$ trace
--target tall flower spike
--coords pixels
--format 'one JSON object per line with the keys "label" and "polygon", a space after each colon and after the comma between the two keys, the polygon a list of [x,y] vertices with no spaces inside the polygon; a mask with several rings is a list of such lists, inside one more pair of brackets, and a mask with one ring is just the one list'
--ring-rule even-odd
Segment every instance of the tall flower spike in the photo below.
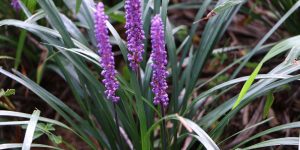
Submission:
{"label": "tall flower spike", "polygon": [[125,14],[126,20],[126,25],[125,25],[127,37],[127,44],[129,52],[128,55],[128,59],[130,62],[130,66],[132,70],[137,71],[139,64],[142,60],[143,58],[144,46],[143,41],[145,37],[143,29],[141,13],[141,1],[139,0],[126,0],[125,3],[125,10],[126,16]]}
{"label": "tall flower spike", "polygon": [[100,62],[101,66],[103,70],[101,74],[105,78],[101,81],[105,84],[106,89],[105,93],[108,99],[112,100],[114,102],[118,102],[120,98],[114,94],[119,87],[119,83],[116,79],[116,74],[114,58],[112,50],[112,47],[109,41],[109,35],[108,30],[106,24],[108,17],[104,12],[104,6],[102,2],[99,2],[97,6],[96,7],[96,11],[94,15],[95,19],[95,34],[97,42],[98,52],[99,55],[101,59]]}
{"label": "tall flower spike", "polygon": [[155,94],[154,100],[154,104],[160,104],[165,107],[168,105],[169,100],[168,95],[166,91],[168,87],[166,80],[168,73],[166,69],[167,63],[167,53],[165,48],[164,33],[164,29],[161,17],[159,15],[155,15],[157,16],[154,16],[151,22],[151,37],[152,49],[151,58],[153,62],[152,66],[153,70],[153,74],[151,84],[153,93]]}
{"label": "tall flower spike", "polygon": [[11,6],[17,11],[19,11],[21,8],[19,0],[12,0],[11,2]]}

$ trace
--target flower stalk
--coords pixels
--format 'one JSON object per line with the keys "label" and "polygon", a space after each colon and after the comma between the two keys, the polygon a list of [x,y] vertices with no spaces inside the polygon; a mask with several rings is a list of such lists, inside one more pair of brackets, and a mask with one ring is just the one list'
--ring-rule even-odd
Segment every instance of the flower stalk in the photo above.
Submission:
{"label": "flower stalk", "polygon": [[[155,105],[161,104],[161,110],[162,115],[163,119],[165,116],[165,112],[164,108],[168,106],[169,100],[167,92],[168,84],[167,86],[166,77],[168,76],[167,65],[167,52],[165,47],[164,28],[162,20],[160,16],[161,15],[158,15],[154,16],[151,22],[151,37],[152,49],[151,58],[153,62],[152,66],[153,70],[153,74],[151,84],[153,93],[155,94],[154,101],[153,101]],[[167,139],[166,128],[166,124],[165,120],[163,120],[162,125],[162,141],[163,149],[166,150],[167,148]]]}
{"label": "flower stalk", "polygon": [[99,2],[97,6],[96,7],[96,11],[94,15],[95,19],[95,32],[98,50],[98,53],[100,57],[100,64],[103,70],[102,69],[101,75],[105,78],[101,81],[104,83],[106,89],[105,92],[106,97],[113,102],[113,108],[116,126],[118,140],[121,146],[123,146],[122,141],[122,140],[119,128],[119,123],[118,116],[116,108],[116,104],[120,101],[120,97],[116,96],[116,91],[119,87],[119,84],[116,78],[116,73],[115,66],[114,55],[112,51],[112,47],[109,41],[109,34],[108,29],[106,25],[107,20],[108,22],[108,17],[105,13],[104,10],[104,6],[102,2]]}

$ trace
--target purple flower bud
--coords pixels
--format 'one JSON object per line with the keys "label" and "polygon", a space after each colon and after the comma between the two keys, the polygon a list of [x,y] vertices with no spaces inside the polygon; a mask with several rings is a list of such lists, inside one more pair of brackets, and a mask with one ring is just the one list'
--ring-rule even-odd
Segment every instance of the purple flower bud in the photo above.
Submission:
{"label": "purple flower bud", "polygon": [[168,77],[167,67],[166,69],[167,63],[167,52],[165,48],[164,33],[164,29],[161,17],[159,15],[155,15],[157,16],[154,16],[151,22],[151,37],[152,49],[151,58],[153,62],[152,66],[153,70],[153,74],[151,84],[153,93],[155,94],[154,100],[154,104],[160,104],[165,107],[168,105],[169,100],[168,95],[166,91],[168,87],[166,80],[167,75]]}
{"label": "purple flower bud", "polygon": [[132,70],[137,71],[139,64],[142,60],[143,58],[144,46],[143,41],[145,38],[142,21],[141,12],[141,1],[139,0],[126,0],[125,3],[126,23],[125,27],[127,31],[126,30],[127,38],[127,44],[129,52],[128,55],[128,59],[130,62],[130,66]]}
{"label": "purple flower bud", "polygon": [[95,34],[98,45],[97,45],[99,49],[98,53],[101,59],[100,62],[101,66],[103,70],[100,74],[104,76],[104,79],[101,81],[105,84],[106,89],[105,93],[108,99],[112,100],[114,102],[118,102],[120,98],[114,94],[119,87],[119,84],[116,78],[116,74],[114,58],[112,50],[112,47],[109,41],[109,33],[106,24],[108,17],[104,12],[104,6],[102,2],[99,2],[97,6],[96,7],[96,11],[94,15],[95,19]]}
{"label": "purple flower bud", "polygon": [[17,11],[19,11],[21,8],[19,0],[12,0],[11,2],[11,6]]}

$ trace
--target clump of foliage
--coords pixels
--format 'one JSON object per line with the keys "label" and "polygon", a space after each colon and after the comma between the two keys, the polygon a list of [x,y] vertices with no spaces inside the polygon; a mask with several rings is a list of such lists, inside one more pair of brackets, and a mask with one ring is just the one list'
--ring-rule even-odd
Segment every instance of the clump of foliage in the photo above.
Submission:
{"label": "clump of foliage", "polygon": [[[255,101],[261,100],[260,97],[268,97],[264,112],[266,115],[273,104],[272,93],[280,91],[282,86],[300,79],[300,75],[294,75],[300,68],[294,61],[300,54],[300,36],[295,36],[283,39],[272,46],[267,46],[268,52],[250,76],[236,78],[238,74],[254,55],[260,52],[268,38],[300,7],[300,1],[294,3],[278,20],[272,28],[249,53],[234,61],[206,82],[199,82],[199,78],[202,74],[206,61],[221,38],[235,15],[244,3],[244,0],[220,0],[216,3],[210,0],[205,0],[200,3],[197,13],[183,40],[176,40],[176,35],[180,30],[172,24],[167,15],[170,9],[186,7],[190,5],[185,3],[174,6],[167,0],[125,0],[126,40],[122,39],[114,24],[118,21],[122,22],[123,18],[118,18],[120,13],[124,13],[124,2],[120,2],[113,7],[106,7],[101,3],[97,5],[93,0],[64,0],[62,5],[68,8],[72,15],[67,15],[51,0],[37,0],[29,5],[23,1],[18,1],[20,5],[20,11],[24,15],[23,19],[5,19],[0,21],[0,27],[13,26],[21,29],[21,43],[28,33],[40,42],[34,43],[43,50],[47,51],[37,70],[37,82],[17,70],[19,63],[15,65],[11,72],[4,68],[0,68],[0,73],[23,85],[38,96],[61,116],[66,123],[64,124],[56,120],[40,117],[40,111],[36,110],[31,114],[0,110],[0,116],[25,118],[30,120],[22,121],[2,121],[0,125],[27,125],[23,143],[1,144],[0,148],[15,148],[30,149],[30,147],[39,147],[59,149],[57,144],[64,143],[64,139],[52,133],[55,129],[54,125],[70,131],[80,138],[92,149],[179,149],[183,147],[190,149],[202,149],[217,150],[233,137],[271,120],[263,120],[229,137],[222,136],[230,120],[248,105]],[[57,73],[68,85],[76,103],[81,109],[80,114],[67,105],[60,99],[39,85],[43,74],[51,71]],[[233,146],[231,148],[253,149],[278,145],[298,145],[299,137],[289,137],[274,139],[252,145],[248,144],[261,136],[285,129],[300,127],[300,121],[274,127],[256,134]],[[283,53],[287,54],[285,60],[266,74],[259,74],[260,70],[266,62]],[[217,84],[213,87],[200,93],[198,89],[215,79],[222,79],[225,72],[237,64],[239,65],[225,82]],[[240,93],[223,102],[218,101],[218,97],[245,81]],[[51,146],[31,143],[42,134],[46,134],[56,146]],[[193,41],[199,22],[207,21],[203,30],[200,43],[195,45]],[[127,75],[118,72],[116,64],[117,59],[124,63]],[[122,56],[113,56],[113,45]],[[16,61],[20,61],[21,50],[17,50]],[[207,8],[215,8],[207,14],[206,14]],[[211,99],[211,103],[206,104],[207,99]],[[182,41],[179,45],[176,41]]]}

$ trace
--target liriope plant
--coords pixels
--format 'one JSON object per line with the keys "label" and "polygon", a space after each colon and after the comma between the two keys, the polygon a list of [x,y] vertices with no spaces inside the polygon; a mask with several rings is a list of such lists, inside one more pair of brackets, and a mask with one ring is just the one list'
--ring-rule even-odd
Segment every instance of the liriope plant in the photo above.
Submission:
{"label": "liriope plant", "polygon": [[[23,85],[36,94],[59,114],[67,122],[68,126],[52,120],[45,121],[66,128],[86,142],[90,149],[179,149],[183,147],[190,150],[195,148],[212,150],[217,149],[233,137],[247,131],[253,127],[266,123],[269,119],[258,123],[245,129],[230,137],[223,139],[222,135],[229,121],[243,108],[252,102],[270,93],[283,90],[279,87],[300,79],[300,75],[290,75],[299,70],[299,65],[292,63],[299,55],[300,51],[298,47],[300,42],[299,36],[289,38],[277,43],[273,47],[267,46],[268,53],[251,76],[236,78],[234,73],[232,79],[203,92],[199,95],[193,96],[203,84],[198,80],[207,59],[244,1],[222,0],[215,4],[210,0],[204,0],[200,6],[186,38],[177,47],[174,34],[179,30],[168,19],[167,10],[182,6],[170,6],[168,0],[127,0],[105,10],[103,3],[96,4],[93,0],[84,0],[80,3],[75,0],[64,0],[65,5],[75,14],[79,22],[75,23],[65,15],[60,13],[53,0],[37,0],[40,9],[33,15],[21,2],[20,7],[28,19],[24,20],[9,19],[0,21],[0,26],[13,26],[24,29],[34,35],[49,52],[45,64],[45,71],[54,71],[65,80],[72,92],[75,101],[82,111],[80,115],[58,98],[24,75],[16,70],[8,71],[0,67],[1,74],[5,75]],[[298,145],[299,137],[290,137],[275,139],[246,147],[245,144],[261,136],[277,131],[290,128],[299,128],[300,122],[296,122],[268,129],[234,146],[236,148],[252,149],[282,144],[287,145]],[[199,109],[208,97],[213,97],[213,103],[217,102],[219,95],[243,81],[247,81],[240,95],[235,96],[216,107],[212,106],[201,118],[197,118]],[[242,61],[244,61],[236,71],[237,73],[250,58],[264,48],[263,44],[280,25],[284,22],[287,17],[299,7],[298,2],[278,22],[250,53],[233,62],[216,76]],[[38,110],[31,115],[26,115],[30,120],[21,124],[27,124],[27,129],[23,144],[5,145],[0,146],[20,147],[27,149],[34,146],[52,148],[58,148],[44,145],[31,144],[33,135],[39,120],[43,121]],[[267,74],[257,74],[260,68],[266,61],[288,50],[287,59]],[[113,25],[113,21],[108,17],[121,12],[124,5],[126,25],[125,26],[127,39],[123,40]],[[208,20],[201,37],[200,45],[194,45],[192,41],[198,27],[198,21]],[[124,73],[118,72],[115,64],[116,59],[122,59],[129,71],[129,78],[125,78]],[[116,45],[122,56],[117,58],[113,53],[111,44]],[[0,114],[15,114],[10,116],[20,117],[25,115],[15,112],[0,112]],[[205,11],[212,6],[216,8],[205,17]],[[20,122],[7,122],[2,124],[20,125]],[[38,20],[46,20],[48,25],[42,24]],[[86,64],[92,64],[93,70]],[[187,137],[193,138],[189,143]],[[250,85],[256,79],[260,80]],[[79,28],[85,31],[80,32]],[[103,78],[101,83],[99,78]]]}

